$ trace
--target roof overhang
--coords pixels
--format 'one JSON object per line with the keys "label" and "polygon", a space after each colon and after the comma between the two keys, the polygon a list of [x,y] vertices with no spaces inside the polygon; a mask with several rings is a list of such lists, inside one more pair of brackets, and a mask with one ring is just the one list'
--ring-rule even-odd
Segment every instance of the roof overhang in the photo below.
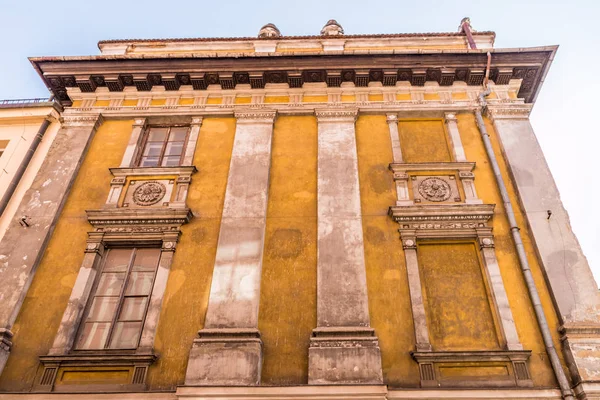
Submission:
{"label": "roof overhang", "polygon": [[406,81],[415,86],[423,86],[427,82],[436,82],[441,86],[450,86],[457,81],[462,81],[472,86],[482,85],[489,51],[492,55],[490,78],[497,85],[507,85],[512,78],[522,80],[518,96],[529,103],[534,103],[558,46],[531,48],[467,50],[402,50],[371,52],[341,52],[337,54],[307,53],[290,55],[285,53],[249,54],[241,56],[223,55],[174,54],[154,55],[114,55],[30,58],[31,62],[49,88],[63,105],[71,105],[68,88],[77,88],[83,92],[93,92],[99,87],[106,87],[110,91],[122,91],[127,87],[132,87],[141,92],[150,91],[153,86],[163,86],[168,91],[174,91],[183,86],[197,90],[204,90],[210,85],[220,85],[223,90],[233,89],[240,84],[255,88],[263,88],[266,83],[288,84],[292,88],[298,88],[307,82],[324,82],[330,87],[338,87],[344,82],[352,82],[357,86],[368,86],[370,82],[380,82],[385,86],[394,86],[399,82]]}

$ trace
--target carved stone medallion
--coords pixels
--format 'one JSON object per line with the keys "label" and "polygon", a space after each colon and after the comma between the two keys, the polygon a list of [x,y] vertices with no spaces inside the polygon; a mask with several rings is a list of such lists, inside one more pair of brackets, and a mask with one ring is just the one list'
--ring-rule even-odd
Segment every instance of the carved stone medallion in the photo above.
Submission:
{"label": "carved stone medallion", "polygon": [[132,196],[133,200],[137,205],[142,206],[149,206],[157,203],[162,200],[166,193],[166,189],[164,184],[154,181],[146,182],[142,184],[134,191]]}
{"label": "carved stone medallion", "polygon": [[429,201],[436,202],[441,202],[445,201],[449,199],[452,193],[449,183],[444,180],[440,178],[435,177],[431,177],[423,180],[419,185],[418,190],[422,197]]}

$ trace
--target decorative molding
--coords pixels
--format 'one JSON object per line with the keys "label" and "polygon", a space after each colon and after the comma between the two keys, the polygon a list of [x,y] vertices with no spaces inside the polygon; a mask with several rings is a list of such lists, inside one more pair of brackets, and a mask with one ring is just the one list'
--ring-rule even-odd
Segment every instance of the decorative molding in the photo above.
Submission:
{"label": "decorative molding", "polygon": [[470,172],[474,170],[476,163],[472,162],[427,162],[423,163],[391,163],[388,168],[395,173],[393,174],[406,174],[407,172],[430,171],[438,172],[441,171],[459,171]]}
{"label": "decorative molding", "polygon": [[[133,391],[145,391],[147,371],[149,366],[157,360],[157,354],[134,354],[107,352],[100,354],[93,354],[82,352],[74,352],[67,355],[46,355],[38,357],[44,367],[40,379],[32,389],[36,392],[58,392],[62,391],[77,392]],[[91,375],[97,372],[100,378],[107,368],[119,368],[128,367],[132,369],[130,383],[112,382],[107,377],[103,383],[95,382],[91,384],[78,384],[56,385],[56,381],[61,378],[57,371],[72,369],[77,370],[82,367],[86,368],[86,372]]]}
{"label": "decorative molding", "polygon": [[190,175],[197,171],[196,166],[175,166],[171,167],[137,167],[131,168],[129,167],[109,168],[109,170],[114,177],[117,178],[132,176],[160,176],[167,175],[171,176],[176,175]]}
{"label": "decorative molding", "polygon": [[475,228],[485,228],[488,221],[492,218],[495,205],[491,204],[446,204],[444,205],[428,205],[394,206],[390,207],[389,212],[393,219],[400,224],[402,231],[403,229],[432,231],[444,230],[447,232],[440,232],[435,235],[442,236],[456,236],[458,232],[451,232],[455,230],[470,230],[470,233],[464,232],[466,235],[476,236]]}
{"label": "decorative molding", "polygon": [[443,202],[449,199],[452,194],[452,190],[449,183],[440,177],[428,177],[421,181],[418,187],[418,192],[426,199],[433,202]]}
{"label": "decorative molding", "polygon": [[528,119],[532,108],[532,104],[519,104],[511,105],[499,106],[488,104],[487,109],[487,115],[492,121],[506,119]]}
{"label": "decorative molding", "polygon": [[352,110],[315,110],[315,114],[319,122],[335,122],[348,121],[355,122],[358,115],[358,109],[354,109]]}
{"label": "decorative molding", "polygon": [[[502,350],[500,351],[439,351],[413,352],[412,356],[419,365],[421,377],[421,387],[451,388],[514,387],[534,387],[527,364],[527,361],[531,355],[531,351],[508,351]],[[500,366],[506,368],[506,373],[479,375],[480,369]],[[444,368],[461,367],[465,374],[457,377],[444,375]],[[473,376],[468,376],[468,369],[473,369]]]}
{"label": "decorative molding", "polygon": [[60,121],[63,127],[84,127],[93,126],[96,130],[103,122],[103,117],[99,114],[94,115],[86,116],[63,115]]}
{"label": "decorative molding", "polygon": [[153,205],[157,203],[165,197],[166,192],[166,188],[164,184],[160,182],[156,181],[147,181],[135,188],[132,194],[132,198],[134,202],[138,205],[143,206],[148,206]]}
{"label": "decorative molding", "polygon": [[261,122],[266,123],[272,123],[276,116],[277,112],[274,110],[268,110],[254,111],[246,110],[244,111],[235,111],[234,114],[235,117],[238,122],[242,122],[257,123]]}
{"label": "decorative molding", "polygon": [[6,328],[0,328],[0,350],[4,351],[9,352],[12,346],[12,340],[13,334],[11,330]]}

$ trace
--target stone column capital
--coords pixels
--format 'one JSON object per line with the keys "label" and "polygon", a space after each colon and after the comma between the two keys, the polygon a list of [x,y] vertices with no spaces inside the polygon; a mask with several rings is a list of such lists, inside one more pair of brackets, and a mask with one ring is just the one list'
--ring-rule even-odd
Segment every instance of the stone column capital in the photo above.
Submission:
{"label": "stone column capital", "polygon": [[147,121],[148,120],[144,117],[140,117],[134,119],[133,127],[137,127],[144,128]]}
{"label": "stone column capital", "polygon": [[244,110],[242,111],[236,111],[234,114],[237,123],[273,123],[275,119],[276,115],[276,110],[262,110],[258,111],[252,110]]}
{"label": "stone column capital", "polygon": [[389,125],[390,124],[397,123],[398,121],[398,115],[394,113],[389,113],[387,114],[386,115],[386,119]]}
{"label": "stone column capital", "polygon": [[456,122],[457,120],[456,113],[454,112],[447,112],[445,113],[444,114],[445,122],[447,123],[452,122]]}
{"label": "stone column capital", "polygon": [[493,121],[503,119],[528,119],[532,108],[531,104],[517,104],[515,105],[488,105],[487,110],[487,116]]}
{"label": "stone column capital", "polygon": [[350,122],[354,123],[358,115],[358,109],[352,109],[350,110],[315,110],[315,114],[319,123],[336,122]]}
{"label": "stone column capital", "polygon": [[192,116],[191,122],[190,125],[195,126],[201,126],[203,121],[203,116]]}
{"label": "stone column capital", "polygon": [[103,123],[104,119],[101,114],[94,114],[90,115],[63,115],[60,121],[63,127],[82,127],[89,126],[94,128],[92,129],[96,129]]}

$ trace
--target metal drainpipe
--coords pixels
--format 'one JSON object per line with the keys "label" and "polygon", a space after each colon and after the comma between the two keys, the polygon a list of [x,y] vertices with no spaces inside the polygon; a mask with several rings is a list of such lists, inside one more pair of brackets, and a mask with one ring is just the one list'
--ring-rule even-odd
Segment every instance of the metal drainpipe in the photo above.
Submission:
{"label": "metal drainpipe", "polygon": [[18,168],[5,193],[0,202],[0,216],[2,216],[9,202],[17,187],[29,164],[46,131],[50,124],[49,119],[44,119],[24,158]]}
{"label": "metal drainpipe", "polygon": [[480,107],[475,110],[477,125],[484,143],[485,149],[494,173],[510,226],[510,228],[517,251],[520,265],[529,294],[531,300],[533,304],[537,320],[549,358],[564,399],[575,399],[566,375],[563,369],[556,349],[554,345],[547,321],[528,261],[520,232],[515,216],[511,201],[494,152],[491,143],[490,138],[483,120],[482,113],[487,106],[485,97],[491,93],[491,89],[487,85],[489,74],[491,58],[491,54],[487,52],[488,60],[484,85],[484,91],[478,95]]}

